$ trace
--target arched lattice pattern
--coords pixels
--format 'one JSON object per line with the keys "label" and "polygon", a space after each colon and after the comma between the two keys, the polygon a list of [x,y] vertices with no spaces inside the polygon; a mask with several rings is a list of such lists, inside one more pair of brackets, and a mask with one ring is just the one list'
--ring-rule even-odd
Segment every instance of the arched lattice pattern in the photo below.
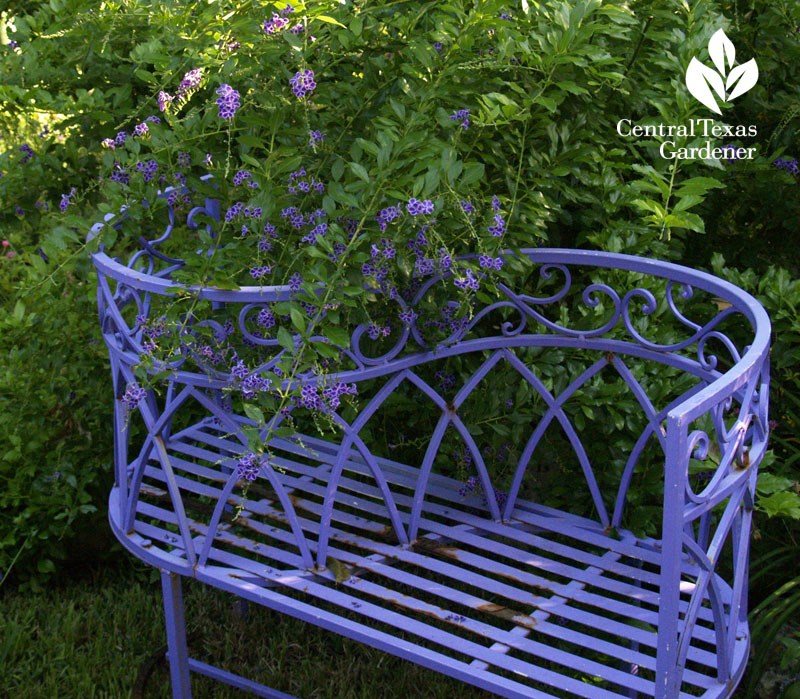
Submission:
{"label": "arched lattice pattern", "polygon": [[[352,420],[334,414],[339,436],[331,441],[307,433],[271,439],[269,460],[246,492],[236,477],[235,461],[248,449],[245,431],[256,423],[232,412],[223,394],[231,375],[187,353],[152,368],[171,371],[168,382],[129,412],[121,399],[144,352],[142,328],[133,316],[151,318],[173,285],[168,276],[182,264],[157,250],[172,230],[150,242],[126,265],[97,253],[99,318],[110,356],[115,398],[115,486],[110,499],[112,528],[134,554],[163,569],[194,577],[507,696],[729,696],[744,669],[749,643],[746,615],[748,542],[757,468],[767,444],[769,320],[750,296],[709,275],[650,260],[584,251],[524,250],[538,270],[538,284],[558,287],[539,297],[500,286],[500,296],[433,345],[420,320],[407,324],[377,356],[362,347],[365,326],[354,328],[337,380],[371,385]],[[500,366],[527,385],[541,409],[527,427],[504,499],[499,500],[493,470],[462,414],[465,403],[489,389]],[[640,409],[642,426],[612,488],[568,408],[601,374],[623,383]],[[579,466],[570,483],[586,492],[593,509],[591,518],[563,512],[522,497],[523,484],[545,436],[558,429]],[[376,452],[366,435],[392,395],[413,390],[433,426],[416,463],[401,463]],[[646,450],[663,462],[663,496],[660,538],[637,537],[622,527],[631,486]],[[200,295],[218,309],[236,305],[240,335],[270,352],[261,369],[273,367],[282,352],[276,341],[251,334],[248,318],[268,304],[289,297],[288,289],[205,290]],[[459,496],[461,483],[435,470],[448,434],[468,452],[486,504]],[[530,347],[577,352],[585,361],[581,372],[557,388],[526,359]],[[638,366],[661,366],[690,379],[676,394],[654,401]],[[431,365],[470,356],[473,368],[449,396],[427,379]],[[438,276],[427,278],[404,308],[418,307],[448,281]],[[716,302],[715,313],[701,322],[689,319],[697,289]],[[655,341],[657,324],[670,323],[681,332],[667,342]],[[748,326],[747,338],[722,331],[737,317]],[[219,216],[215,201],[189,214]],[[275,415],[269,427],[277,427],[286,415]],[[391,628],[411,634],[400,641]]]}

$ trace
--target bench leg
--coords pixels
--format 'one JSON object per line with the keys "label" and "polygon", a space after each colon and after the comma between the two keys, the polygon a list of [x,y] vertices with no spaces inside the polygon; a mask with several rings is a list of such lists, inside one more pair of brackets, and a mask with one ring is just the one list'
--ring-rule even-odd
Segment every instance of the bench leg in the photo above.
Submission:
{"label": "bench leg", "polygon": [[162,570],[162,585],[168,646],[167,656],[169,661],[173,699],[191,699],[191,691],[188,652],[187,645],[181,584],[180,575]]}

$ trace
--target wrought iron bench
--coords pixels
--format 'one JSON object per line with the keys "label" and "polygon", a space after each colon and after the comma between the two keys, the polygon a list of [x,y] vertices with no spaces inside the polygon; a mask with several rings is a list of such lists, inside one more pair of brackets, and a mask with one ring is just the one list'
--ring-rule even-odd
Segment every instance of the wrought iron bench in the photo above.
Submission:
{"label": "wrought iron bench", "polygon": [[[115,396],[115,484],[109,499],[109,521],[116,536],[131,553],[161,570],[173,697],[190,697],[190,672],[201,673],[267,698],[286,695],[188,657],[179,576],[188,576],[507,697],[730,697],[748,658],[747,593],[748,544],[757,468],[767,443],[769,318],[752,296],[708,274],[649,259],[579,250],[535,249],[522,251],[538,268],[537,284],[554,288],[540,297],[509,289],[436,347],[428,346],[419,325],[406,327],[390,350],[375,358],[362,351],[363,326],[355,330],[347,356],[352,367],[336,378],[370,386],[354,420],[337,416],[339,439],[329,440],[308,434],[272,439],[272,458],[242,497],[234,464],[247,447],[246,429],[256,423],[229,411],[222,393],[231,377],[213,367],[201,372],[176,367],[163,394],[152,392],[130,413],[121,400],[144,353],[141,315],[153,318],[159,303],[175,292],[169,274],[181,264],[157,250],[172,228],[159,240],[147,242],[126,266],[101,251],[95,255],[101,328],[109,351]],[[533,407],[513,406],[527,420],[507,494],[495,489],[493,461],[483,453],[461,412],[466,401],[488,386],[501,364],[523,385]],[[579,427],[602,406],[574,412],[589,387],[602,380],[622,382],[637,404],[642,420],[616,470],[595,461],[596,445],[583,442]],[[392,395],[415,390],[420,411],[431,411],[433,428],[412,463],[402,463],[370,445],[367,426]],[[553,429],[574,453],[577,470],[565,478],[591,509],[581,515],[555,509],[531,497],[530,476],[542,465],[536,454]],[[247,318],[267,304],[288,296],[285,288],[206,289],[199,293],[214,309],[235,309],[242,334],[279,353],[277,343],[250,334]],[[637,536],[623,527],[627,511],[639,503],[630,487],[648,458],[664,488],[658,495],[659,537]],[[472,468],[474,493],[438,467],[446,435],[459,437]],[[576,358],[565,365],[577,373],[566,386],[538,372],[535,358],[556,352]],[[449,397],[425,375],[455,357],[468,379]],[[681,339],[663,344],[650,339],[660,323],[671,326]],[[647,394],[656,377],[671,377],[672,393]],[[440,280],[428,277],[410,304],[419,304]],[[189,213],[190,226],[199,212],[219,216],[215,201]],[[695,321],[688,316],[711,310],[707,320]]]}

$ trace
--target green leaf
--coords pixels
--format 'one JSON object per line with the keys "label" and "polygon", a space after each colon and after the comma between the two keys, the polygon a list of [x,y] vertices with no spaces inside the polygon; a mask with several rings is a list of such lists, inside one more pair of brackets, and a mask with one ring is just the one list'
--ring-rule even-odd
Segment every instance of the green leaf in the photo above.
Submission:
{"label": "green leaf", "polygon": [[758,508],[764,512],[769,516],[786,516],[795,519],[800,519],[800,496],[793,493],[784,491],[775,493],[765,498],[761,498],[757,500]]}
{"label": "green leaf", "polygon": [[337,583],[348,581],[352,575],[351,570],[343,563],[335,559],[328,557],[327,560],[327,567],[333,574]]}
{"label": "green leaf", "polygon": [[137,69],[134,71],[134,75],[144,82],[150,83],[155,82],[155,77],[149,71],[142,69]]}
{"label": "green leaf", "polygon": [[284,327],[280,327],[277,333],[277,337],[278,343],[288,351],[290,352],[294,352],[294,342],[292,336]]}
{"label": "green leaf", "polygon": [[326,15],[318,15],[313,19],[317,19],[327,23],[330,23],[341,27],[346,29],[346,26],[337,20],[333,18]]}
{"label": "green leaf", "polygon": [[366,182],[369,182],[369,175],[366,169],[363,165],[355,162],[350,162],[349,164],[350,168],[354,174]]}
{"label": "green leaf", "polygon": [[350,335],[347,330],[343,328],[331,327],[324,330],[324,335],[336,345],[345,348],[349,348],[350,344]]}
{"label": "green leaf", "polygon": [[263,148],[264,146],[263,140],[253,135],[247,134],[237,137],[237,142],[243,145],[254,147]]}
{"label": "green leaf", "polygon": [[718,188],[723,188],[724,186],[720,181],[714,178],[706,177],[694,177],[682,182],[680,186],[674,193],[678,198],[688,195],[704,195],[709,189]]}
{"label": "green leaf", "polygon": [[263,413],[260,408],[252,404],[245,403],[243,406],[246,416],[252,420],[260,424],[264,424],[265,422]]}
{"label": "green leaf", "polygon": [[14,309],[13,314],[14,320],[20,321],[23,319],[25,311],[25,305],[21,300],[17,300]]}
{"label": "green leaf", "polygon": [[794,480],[765,472],[760,472],[758,476],[757,484],[756,488],[759,493],[770,494],[789,489],[793,486]]}
{"label": "green leaf", "polygon": [[313,340],[311,344],[314,348],[316,352],[324,357],[331,358],[335,358],[339,356],[339,351],[330,345],[326,343],[319,341]]}
{"label": "green leaf", "polygon": [[306,323],[304,315],[295,307],[290,308],[290,314],[293,325],[302,333],[305,333],[306,329]]}
{"label": "green leaf", "polygon": [[49,573],[55,571],[55,566],[52,560],[46,558],[38,561],[37,566],[38,571],[42,573]]}

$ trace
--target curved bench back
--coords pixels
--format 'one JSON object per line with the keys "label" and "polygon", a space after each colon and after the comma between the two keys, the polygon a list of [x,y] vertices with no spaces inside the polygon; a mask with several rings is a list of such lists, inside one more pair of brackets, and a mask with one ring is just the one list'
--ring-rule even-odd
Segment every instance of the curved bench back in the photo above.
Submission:
{"label": "curved bench back", "polygon": [[[386,502],[399,540],[415,540],[430,478],[448,430],[458,435],[486,500],[487,515],[496,520],[511,520],[531,462],[547,431],[560,428],[578,463],[597,519],[605,528],[620,528],[631,481],[645,448],[654,448],[667,464],[665,498],[671,493],[692,522],[728,497],[742,470],[759,461],[766,447],[769,321],[762,307],[749,294],[711,275],[656,260],[583,250],[527,249],[520,252],[537,269],[530,284],[545,290],[526,292],[499,284],[497,297],[473,310],[471,317],[454,320],[446,300],[440,305],[444,319],[429,321],[447,327],[450,337],[431,342],[420,309],[448,283],[448,275],[433,275],[418,281],[415,292],[397,301],[402,310],[420,310],[418,318],[406,324],[381,348],[365,349],[367,326],[354,327],[339,370],[326,378],[311,374],[300,377],[305,384],[368,383],[373,388],[350,422],[334,412],[329,416],[342,430],[341,446],[333,464],[322,518],[330,517],[343,465],[356,452],[368,467],[385,497],[392,497],[381,477],[379,461],[362,435],[391,396],[410,386],[426,401],[435,423],[420,452],[420,472],[408,526],[400,525],[394,503]],[[170,207],[170,224],[160,239],[146,241],[126,266],[99,251],[93,258],[99,275],[98,302],[103,333],[111,356],[116,398],[135,380],[133,369],[145,356],[146,327],[159,317],[162,302],[179,292],[169,275],[183,263],[160,252],[158,246],[170,237],[176,214]],[[528,426],[507,492],[495,488],[490,466],[460,411],[480,391],[490,390],[494,368],[503,363],[542,405],[538,417]],[[626,385],[645,418],[610,492],[603,490],[596,471],[606,465],[593,463],[593,445],[583,441],[567,406],[605,371]],[[152,370],[169,370],[171,376],[165,404],[151,390],[140,407],[150,434],[168,428],[180,401],[216,390],[216,398],[200,400],[206,411],[238,433],[244,451],[248,443],[240,422],[232,421],[221,392],[236,383],[228,368],[193,347],[168,363],[156,363]],[[239,342],[262,347],[265,354],[259,372],[274,370],[285,350],[268,334],[253,330],[258,313],[293,295],[284,287],[248,287],[237,290],[207,288],[192,290],[213,311],[226,311],[236,322]],[[563,386],[538,373],[528,354],[531,348],[554,348],[575,353],[584,361],[580,371]],[[471,361],[461,375],[463,384],[448,394],[431,381],[428,367],[470,355]],[[118,399],[118,484],[128,479],[127,413]],[[677,393],[651,398],[644,366],[674,374]],[[689,477],[689,459],[708,460],[712,474],[699,490]],[[218,203],[211,199],[188,214],[188,225],[192,228],[199,213],[219,219]],[[220,321],[193,317],[185,322],[209,327],[220,340],[230,341]],[[322,527],[317,560],[324,565],[326,534]],[[668,326],[668,342],[657,327]],[[276,427],[284,415],[275,415],[271,424]],[[705,293],[705,305],[698,303],[699,292]],[[722,332],[730,325],[735,335]]]}

